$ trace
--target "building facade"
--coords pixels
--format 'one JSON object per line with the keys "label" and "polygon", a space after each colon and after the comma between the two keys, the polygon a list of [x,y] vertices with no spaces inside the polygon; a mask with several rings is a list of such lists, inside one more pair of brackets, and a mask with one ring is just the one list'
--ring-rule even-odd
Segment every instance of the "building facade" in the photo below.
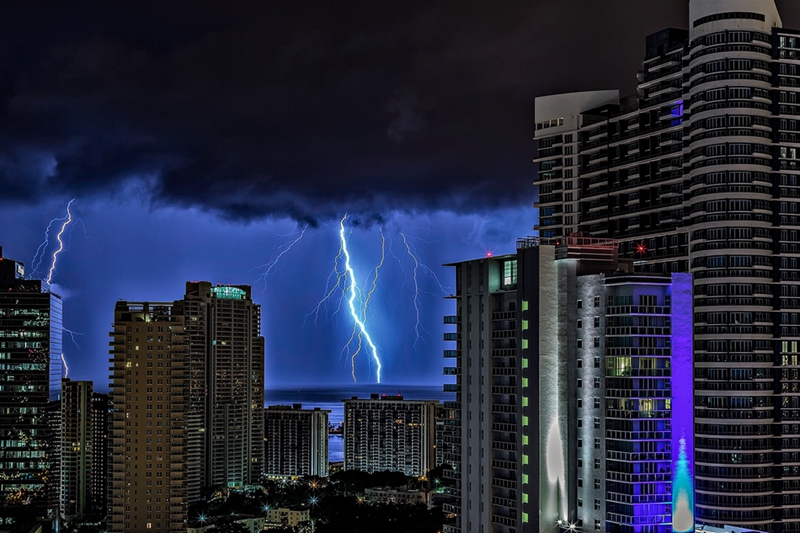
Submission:
{"label": "building facade", "polygon": [[[531,238],[519,240],[517,254],[456,263],[456,314],[444,321],[456,325],[455,349],[444,354],[455,358],[456,402],[461,407],[452,488],[456,501],[447,505],[446,512],[455,516],[444,526],[447,532],[477,531],[511,533],[575,528],[591,531],[666,533],[694,529],[692,416],[691,275],[629,274],[632,265],[618,262],[616,240],[575,237],[548,241]],[[506,338],[512,349],[489,341]],[[688,510],[675,518],[673,509]],[[683,456],[671,451],[686,450]]]}
{"label": "building facade", "polygon": [[352,398],[344,401],[344,469],[369,472],[397,471],[409,476],[422,476],[435,467],[435,421],[437,401],[427,400],[404,400],[401,395],[382,396],[372,394],[370,399]]}
{"label": "building facade", "polygon": [[105,515],[108,502],[107,498],[109,481],[109,423],[111,415],[111,406],[108,394],[94,392],[92,398],[92,444],[91,499],[92,511],[101,516]]}
{"label": "building facade", "polygon": [[265,432],[264,472],[266,476],[277,477],[311,476],[328,477],[328,419],[330,411],[317,408],[304,410],[299,403],[292,406],[275,405],[266,407],[264,424]]}
{"label": "building facade", "polygon": [[798,354],[798,237],[798,105],[800,33],[784,28],[773,0],[690,0],[688,30],[668,29],[648,37],[637,96],[628,100],[601,93],[558,95],[536,99],[539,229],[542,237],[562,238],[576,231],[620,240],[620,255],[633,259],[639,272],[692,272],[694,288],[694,352],[696,403],[696,511],[698,520],[711,525],[729,525],[773,531],[800,531],[800,423],[800,402]]}
{"label": "building facade", "polygon": [[15,528],[39,519],[54,519],[58,510],[57,464],[52,460],[57,455],[55,426],[49,422],[58,417],[58,403],[62,373],[62,298],[51,292],[45,282],[38,280],[26,280],[23,263],[4,257],[0,248],[0,529]]}
{"label": "building facade", "polygon": [[186,531],[190,481],[189,460],[199,461],[201,450],[190,449],[188,432],[199,431],[196,417],[190,408],[190,394],[191,364],[183,316],[174,313],[175,307],[169,303],[129,302],[119,301],[115,308],[111,345],[111,386],[110,399],[113,403],[110,431],[110,442],[108,532],[116,533],[146,531],[163,532]]}
{"label": "building facade", "polygon": [[263,465],[263,423],[264,341],[260,334],[260,307],[252,302],[249,286],[215,286],[208,282],[188,282],[184,299],[170,303],[117,302],[112,344],[112,372],[111,475],[109,531],[152,529],[167,531],[185,529],[186,505],[199,499],[203,488],[212,486],[241,487],[259,482]]}
{"label": "building facade", "polygon": [[[213,285],[208,282],[187,282],[184,299],[176,303],[177,311],[185,316],[188,346],[191,362],[190,401],[193,411],[202,415],[202,441],[203,456],[199,480],[202,487],[218,486],[239,487],[259,483],[263,472],[264,448],[264,340],[261,334],[261,309],[252,299],[250,285]],[[193,434],[190,439],[199,437]]]}
{"label": "building facade", "polygon": [[451,452],[445,457],[453,466],[452,471],[445,470],[445,476],[450,478],[448,491],[455,498],[445,505],[445,513],[455,517],[444,526],[448,533],[475,531],[504,533],[522,531],[517,502],[521,493],[521,428],[520,424],[517,316],[517,255],[505,255],[452,264],[455,269],[455,314],[445,316],[444,323],[456,329],[444,333],[444,340],[454,342],[455,346],[444,351],[444,357],[454,359],[456,365],[444,367],[444,375],[455,377],[455,383],[445,385],[444,391],[455,392],[455,401],[444,404],[453,411],[453,431],[447,439],[451,441]]}
{"label": "building facade", "polygon": [[64,378],[62,382],[62,394],[60,406],[60,511],[62,516],[68,519],[82,520],[90,510],[93,493],[100,491],[105,492],[105,482],[95,488],[94,483],[93,447],[94,443],[93,386],[91,381],[77,381]]}

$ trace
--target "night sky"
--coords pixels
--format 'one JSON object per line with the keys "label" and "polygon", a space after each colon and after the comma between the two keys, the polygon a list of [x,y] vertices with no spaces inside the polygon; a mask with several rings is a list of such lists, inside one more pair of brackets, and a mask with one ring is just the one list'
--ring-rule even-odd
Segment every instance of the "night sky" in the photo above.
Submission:
{"label": "night sky", "polygon": [[[533,98],[559,92],[617,88],[632,94],[647,35],[666,27],[687,27],[687,1],[512,0],[500,2],[236,2],[158,2],[6,3],[0,14],[0,243],[6,256],[24,262],[30,277],[45,277],[48,260],[31,276],[33,261],[50,219],[63,217],[70,198],[76,220],[68,230],[54,277],[54,290],[64,296],[64,326],[78,334],[63,344],[73,379],[94,379],[97,389],[107,390],[108,333],[117,299],[168,301],[181,298],[187,279],[253,285],[255,300],[262,305],[268,387],[351,383],[349,360],[342,352],[353,326],[337,296],[314,310],[336,280],[330,278],[338,248],[338,223],[344,213],[359,285],[368,285],[381,254],[381,231],[386,239],[386,259],[366,318],[383,360],[383,383],[430,385],[442,383],[442,315],[453,313],[451,270],[440,264],[513,251],[515,237],[532,234],[534,190]],[[800,27],[800,2],[778,1],[785,27]],[[375,370],[363,352],[355,362],[358,382],[374,381]],[[415,263],[406,250],[402,234],[418,257],[415,299]]]}

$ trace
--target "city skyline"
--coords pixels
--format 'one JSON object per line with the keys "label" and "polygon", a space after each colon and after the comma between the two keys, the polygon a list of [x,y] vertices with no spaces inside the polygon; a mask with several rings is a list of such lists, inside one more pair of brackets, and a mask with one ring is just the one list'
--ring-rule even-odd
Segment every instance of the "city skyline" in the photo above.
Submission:
{"label": "city skyline", "polygon": [[[337,220],[346,213],[357,223],[352,235],[360,256],[359,277],[365,280],[379,258],[379,226],[393,235],[395,253],[411,268],[396,230],[407,232],[421,259],[449,289],[442,263],[513,250],[515,237],[531,234],[534,223],[533,97],[566,91],[621,87],[621,95],[633,93],[645,35],[669,26],[686,27],[686,4],[679,1],[644,7],[631,0],[601,7],[589,2],[512,3],[502,9],[476,8],[456,14],[452,8],[411,6],[380,13],[366,9],[349,23],[331,24],[356,12],[248,12],[298,28],[298,35],[277,32],[274,42],[263,43],[255,26],[239,12],[211,22],[209,10],[188,14],[191,30],[141,29],[144,10],[127,13],[130,21],[67,10],[37,20],[22,6],[13,8],[48,36],[33,45],[19,29],[6,28],[4,40],[15,52],[0,65],[9,74],[0,101],[6,121],[0,218],[0,241],[8,256],[24,262],[28,270],[50,219],[61,217],[70,198],[77,218],[69,249],[62,253],[54,281],[65,302],[64,326],[77,333],[75,346],[66,335],[65,353],[75,379],[91,379],[100,391],[107,389],[107,374],[101,365],[115,301],[179,298],[172,288],[190,280],[253,284],[255,300],[264,307],[268,387],[352,383],[349,361],[340,351],[350,333],[350,323],[332,307],[316,326],[306,318],[323,296],[337,249]],[[436,329],[446,306],[432,278],[423,277],[420,340],[416,338],[411,276],[388,264],[372,321],[381,332],[378,343],[387,356],[384,382],[434,384],[441,380],[441,340]],[[294,82],[314,104],[306,110],[267,91],[255,95],[220,86],[221,64],[242,54],[243,44],[260,45],[264,64],[287,66],[278,59],[294,50],[292,67],[253,82],[258,89]],[[197,181],[161,173],[141,139],[162,143],[166,136],[185,136],[187,147],[166,143],[168,155],[185,157]],[[233,118],[247,125],[275,126],[284,142],[278,143],[274,134],[255,137],[280,154],[253,161],[253,142],[231,148],[230,140],[262,130],[236,130]],[[143,83],[155,72],[167,77],[179,95],[199,97],[194,109],[182,104],[169,112],[169,128],[153,112],[170,102],[170,91]],[[243,164],[227,170],[197,157],[198,149],[226,146]],[[97,70],[120,56],[141,61],[141,70],[99,74]],[[273,261],[305,226],[309,229],[264,281],[258,279]],[[800,25],[800,6],[777,2],[787,28]],[[221,45],[211,68],[203,69],[191,61],[203,55],[207,42]],[[180,66],[203,82],[192,87],[163,71]],[[231,84],[241,82],[259,61],[247,54]],[[364,357],[357,369],[359,384],[374,381],[374,370]],[[252,202],[239,205],[224,188],[252,191]],[[367,79],[375,79],[370,99],[352,88]],[[222,119],[209,103],[216,94],[232,118]],[[449,20],[448,36],[438,35],[436,21]],[[153,110],[137,103],[137,90],[153,102]],[[303,44],[315,52],[312,59],[296,55]],[[231,106],[253,104],[254,117]],[[243,29],[240,44],[231,43],[230,32]],[[168,20],[180,14],[150,6]],[[195,134],[196,114],[209,123]],[[258,187],[261,182],[275,186],[274,196]],[[580,13],[569,26],[561,23],[569,13]],[[305,135],[319,140],[319,148],[310,147]],[[344,147],[339,137],[352,135],[352,143]],[[314,166],[299,164],[309,159],[322,161]],[[75,85],[84,89],[77,105]],[[400,42],[400,51],[381,55]],[[102,132],[117,131],[102,143]],[[269,170],[272,181],[258,177]]]}

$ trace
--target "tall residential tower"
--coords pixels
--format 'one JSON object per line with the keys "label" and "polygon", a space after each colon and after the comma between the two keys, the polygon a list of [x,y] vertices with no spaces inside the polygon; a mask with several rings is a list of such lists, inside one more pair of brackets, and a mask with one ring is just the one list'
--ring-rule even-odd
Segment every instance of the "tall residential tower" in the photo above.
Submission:
{"label": "tall residential tower", "polygon": [[638,272],[692,272],[694,316],[696,514],[699,521],[713,525],[732,525],[779,532],[800,531],[800,364],[799,359],[800,259],[800,103],[800,32],[783,28],[774,0],[690,0],[688,30],[668,29],[648,37],[637,93],[633,98],[563,95],[537,98],[539,221],[537,228],[543,237],[562,238],[576,231],[620,240],[619,255],[633,259]]}

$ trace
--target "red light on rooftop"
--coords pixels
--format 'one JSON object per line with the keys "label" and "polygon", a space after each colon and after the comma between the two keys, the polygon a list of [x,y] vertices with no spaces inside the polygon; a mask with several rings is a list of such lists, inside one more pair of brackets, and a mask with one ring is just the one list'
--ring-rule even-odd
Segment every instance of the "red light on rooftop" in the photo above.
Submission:
{"label": "red light on rooftop", "polygon": [[486,251],[486,258],[492,258],[493,256],[493,252],[491,251]]}

